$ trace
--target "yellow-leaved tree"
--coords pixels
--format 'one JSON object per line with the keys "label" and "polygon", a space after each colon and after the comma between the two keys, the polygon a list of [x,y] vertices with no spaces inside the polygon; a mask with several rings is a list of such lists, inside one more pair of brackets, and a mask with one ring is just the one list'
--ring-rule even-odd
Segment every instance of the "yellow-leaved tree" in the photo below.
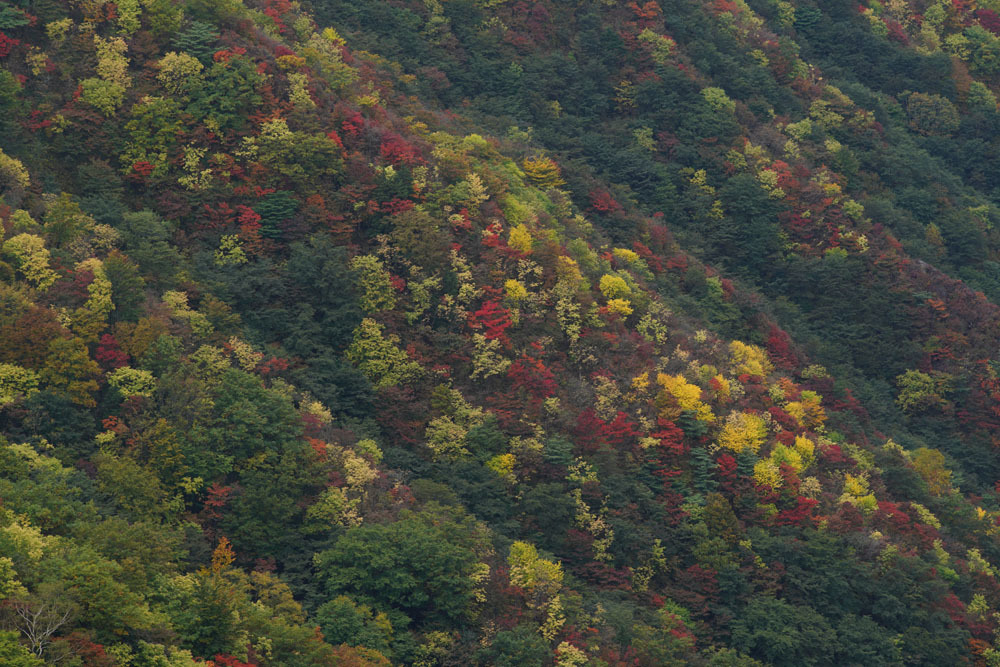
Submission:
{"label": "yellow-leaved tree", "polygon": [[773,367],[766,353],[762,348],[737,341],[732,341],[729,347],[733,366],[736,374],[765,377],[772,372]]}
{"label": "yellow-leaved tree", "polygon": [[669,419],[675,419],[683,411],[693,412],[698,420],[706,422],[714,422],[716,418],[710,407],[701,401],[702,389],[696,385],[687,382],[683,376],[660,373],[657,377],[657,383],[663,388],[657,397],[657,405],[660,409],[661,415]]}
{"label": "yellow-leaved tree", "polygon": [[29,396],[38,391],[39,379],[38,374],[33,371],[14,364],[0,363],[0,405],[12,402],[18,398]]}
{"label": "yellow-leaved tree", "polygon": [[350,261],[350,268],[355,272],[360,293],[359,298],[359,304],[366,313],[371,313],[383,310],[390,310],[396,305],[396,299],[395,292],[391,282],[391,276],[379,259],[372,255],[357,255]]}
{"label": "yellow-leaved tree", "polygon": [[21,162],[15,158],[9,156],[0,148],[0,192],[11,190],[25,190],[30,184],[30,178],[27,170]]}
{"label": "yellow-leaved tree", "polygon": [[927,448],[919,448],[914,452],[912,459],[914,467],[926,483],[929,491],[934,495],[938,496],[947,494],[951,489],[951,478],[952,472],[946,467],[944,455],[939,450]]}
{"label": "yellow-leaved tree", "polygon": [[530,232],[525,225],[522,223],[511,228],[508,240],[508,245],[513,248],[523,253],[527,254],[531,253],[533,240]]}
{"label": "yellow-leaved tree", "polygon": [[748,450],[754,453],[758,452],[768,436],[768,425],[764,418],[753,413],[733,411],[728,415],[718,437],[717,443],[721,447],[737,452],[742,452]]}
{"label": "yellow-leaved tree", "polygon": [[551,158],[545,157],[534,157],[525,159],[522,165],[523,170],[531,183],[536,186],[543,189],[555,188],[565,185],[565,181],[561,178],[561,172],[559,167]]}
{"label": "yellow-leaved tree", "polygon": [[359,368],[369,379],[376,390],[382,389],[414,379],[421,373],[422,369],[418,363],[410,359],[406,352],[398,347],[398,335],[384,335],[382,325],[370,318],[364,318],[354,333],[354,339],[347,351],[347,358]]}
{"label": "yellow-leaved tree", "polygon": [[523,590],[529,608],[544,611],[544,617],[538,631],[549,640],[553,639],[565,621],[559,594],[562,587],[563,575],[561,564],[541,558],[533,544],[516,540],[511,546],[507,561],[508,561],[511,583]]}
{"label": "yellow-leaved tree", "polygon": [[784,408],[801,426],[815,430],[821,430],[826,419],[825,411],[820,404],[821,398],[816,392],[805,390],[801,392],[800,400],[787,403]]}
{"label": "yellow-leaved tree", "polygon": [[24,233],[15,236],[4,243],[2,249],[4,254],[11,258],[17,268],[31,284],[40,289],[46,289],[56,281],[58,274],[49,267],[50,254],[42,238],[36,235]]}

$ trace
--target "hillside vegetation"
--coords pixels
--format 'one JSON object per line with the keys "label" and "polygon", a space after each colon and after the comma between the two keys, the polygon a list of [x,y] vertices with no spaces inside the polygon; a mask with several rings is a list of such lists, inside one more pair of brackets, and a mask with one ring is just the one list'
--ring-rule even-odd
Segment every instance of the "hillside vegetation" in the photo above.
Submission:
{"label": "hillside vegetation", "polygon": [[521,0],[18,0],[0,3],[0,663],[18,666],[258,667],[414,665],[604,666],[621,665],[1000,665],[1000,124],[1000,2],[750,0],[529,2]]}

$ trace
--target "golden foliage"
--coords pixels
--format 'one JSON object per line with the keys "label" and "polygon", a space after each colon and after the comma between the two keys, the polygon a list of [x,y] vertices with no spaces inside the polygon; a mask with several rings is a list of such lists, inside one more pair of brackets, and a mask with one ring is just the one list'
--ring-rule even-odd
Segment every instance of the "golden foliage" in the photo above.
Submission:
{"label": "golden foliage", "polygon": [[736,374],[765,377],[774,370],[768,358],[766,353],[762,348],[752,345],[748,345],[739,341],[732,341],[729,346],[732,361]]}
{"label": "golden foliage", "polygon": [[779,468],[775,463],[768,459],[765,459],[757,462],[754,466],[754,480],[757,485],[761,487],[768,487],[774,490],[781,488],[782,480]]}
{"label": "golden foliage", "polygon": [[520,301],[526,299],[529,295],[529,294],[525,286],[519,281],[515,279],[508,279],[504,285],[506,298],[512,301]]}
{"label": "golden foliage", "polygon": [[508,241],[508,246],[528,255],[532,249],[532,237],[525,224],[519,224],[511,229]]}
{"label": "golden foliage", "polygon": [[551,158],[544,157],[526,158],[522,164],[523,170],[531,183],[542,189],[555,188],[565,185],[565,181],[561,177],[561,173],[559,167]]}
{"label": "golden foliage", "polygon": [[631,295],[631,290],[626,281],[619,276],[608,274],[601,276],[599,284],[599,288],[602,294],[608,299],[624,298]]}
{"label": "golden foliage", "polygon": [[732,412],[728,416],[718,437],[718,446],[737,452],[748,450],[757,453],[767,437],[768,433],[767,424],[763,418],[755,414],[744,412]]}
{"label": "golden foliage", "polygon": [[943,454],[936,449],[920,448],[913,454],[913,463],[915,468],[927,484],[929,491],[934,495],[945,495],[951,490],[951,471],[946,468]]}
{"label": "golden foliage", "polygon": [[[663,389],[658,398],[658,403],[661,407],[661,413],[668,418],[675,418],[683,411],[687,410],[695,413],[697,419],[706,422],[713,422],[716,418],[710,407],[701,401],[701,389],[697,386],[689,383],[680,375],[669,375],[661,373],[657,375],[657,382]],[[671,409],[671,404],[675,405],[677,409]]]}
{"label": "golden foliage", "polygon": [[800,400],[787,403],[784,407],[785,411],[793,417],[801,427],[817,430],[821,429],[826,419],[826,415],[824,409],[820,406],[821,397],[814,392],[808,391],[803,391],[800,396]]}
{"label": "golden foliage", "polygon": [[608,311],[622,316],[625,317],[633,313],[633,309],[629,300],[627,299],[616,298],[608,300],[607,307]]}

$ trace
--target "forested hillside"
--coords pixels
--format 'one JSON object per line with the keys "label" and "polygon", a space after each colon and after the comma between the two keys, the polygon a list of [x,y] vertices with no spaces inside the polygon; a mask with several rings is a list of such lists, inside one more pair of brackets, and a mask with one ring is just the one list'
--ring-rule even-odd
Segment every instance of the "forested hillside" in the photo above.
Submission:
{"label": "forested hillside", "polygon": [[0,664],[94,666],[547,665],[1000,665],[1000,112],[1000,2],[710,0],[535,2],[520,0],[19,0],[0,2]]}

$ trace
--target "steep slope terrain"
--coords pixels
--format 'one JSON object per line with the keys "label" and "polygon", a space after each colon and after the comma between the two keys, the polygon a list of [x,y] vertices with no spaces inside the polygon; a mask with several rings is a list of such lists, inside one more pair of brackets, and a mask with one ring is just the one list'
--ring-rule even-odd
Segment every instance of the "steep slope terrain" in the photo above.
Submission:
{"label": "steep slope terrain", "polygon": [[0,656],[14,665],[325,665],[998,664],[998,491],[1000,280],[994,164],[996,14],[983,5],[716,3],[388,2],[191,0],[41,1],[0,5]]}

